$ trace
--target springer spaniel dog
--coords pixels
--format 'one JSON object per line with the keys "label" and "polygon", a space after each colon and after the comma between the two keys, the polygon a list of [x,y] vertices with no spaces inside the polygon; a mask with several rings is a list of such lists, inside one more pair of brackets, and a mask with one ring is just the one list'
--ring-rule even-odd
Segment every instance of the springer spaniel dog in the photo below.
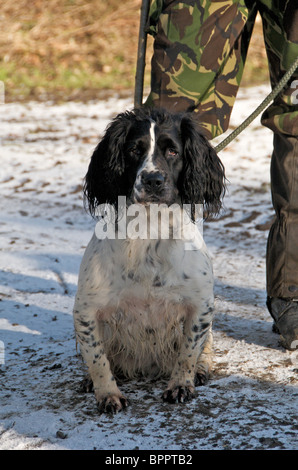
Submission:
{"label": "springer spaniel dog", "polygon": [[[168,384],[163,393],[163,401],[183,403],[195,396],[195,386],[204,384],[208,378],[212,362],[212,324],[214,304],[212,264],[200,232],[196,224],[194,206],[199,205],[204,208],[204,216],[219,213],[225,186],[224,168],[215,151],[203,135],[191,114],[171,114],[166,111],[138,108],[118,115],[109,125],[102,139],[94,150],[85,179],[84,192],[86,206],[92,216],[98,217],[95,232],[87,247],[81,264],[74,308],[74,321],[77,341],[88,370],[100,412],[116,413],[127,407],[129,402],[119,389],[116,381],[117,377],[168,377]],[[152,208],[159,211],[158,221],[163,220],[157,228],[150,230],[154,218],[151,212]],[[133,216],[138,210],[146,227],[141,227],[140,219]],[[167,236],[162,236],[163,224],[168,226]],[[119,211],[119,196],[125,203]],[[180,217],[185,206],[189,209]],[[180,231],[181,220],[186,221]]]}

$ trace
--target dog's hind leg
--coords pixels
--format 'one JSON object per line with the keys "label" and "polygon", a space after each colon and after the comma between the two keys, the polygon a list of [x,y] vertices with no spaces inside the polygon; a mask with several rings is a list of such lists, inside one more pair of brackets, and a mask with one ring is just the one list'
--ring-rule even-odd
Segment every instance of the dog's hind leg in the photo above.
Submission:
{"label": "dog's hind leg", "polygon": [[195,385],[205,385],[209,378],[212,369],[213,357],[213,341],[212,328],[210,327],[207,337],[205,341],[204,348],[201,354],[198,359],[196,366],[195,381]]}

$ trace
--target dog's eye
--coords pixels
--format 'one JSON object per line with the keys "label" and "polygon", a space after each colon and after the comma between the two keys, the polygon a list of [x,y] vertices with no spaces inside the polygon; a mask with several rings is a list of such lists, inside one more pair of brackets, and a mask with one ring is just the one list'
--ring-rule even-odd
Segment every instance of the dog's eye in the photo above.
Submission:
{"label": "dog's eye", "polygon": [[169,157],[173,157],[178,156],[178,152],[174,149],[173,148],[169,148],[168,150],[167,148],[167,154]]}
{"label": "dog's eye", "polygon": [[141,149],[137,147],[131,147],[128,149],[128,153],[133,157],[139,157],[141,154]]}

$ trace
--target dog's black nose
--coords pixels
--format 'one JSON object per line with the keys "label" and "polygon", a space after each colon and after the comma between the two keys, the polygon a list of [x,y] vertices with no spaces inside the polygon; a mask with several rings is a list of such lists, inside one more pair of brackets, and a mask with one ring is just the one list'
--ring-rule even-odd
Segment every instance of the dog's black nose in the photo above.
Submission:
{"label": "dog's black nose", "polygon": [[160,189],[161,189],[165,181],[164,177],[161,173],[157,172],[143,172],[141,178],[142,183],[144,187],[153,191]]}

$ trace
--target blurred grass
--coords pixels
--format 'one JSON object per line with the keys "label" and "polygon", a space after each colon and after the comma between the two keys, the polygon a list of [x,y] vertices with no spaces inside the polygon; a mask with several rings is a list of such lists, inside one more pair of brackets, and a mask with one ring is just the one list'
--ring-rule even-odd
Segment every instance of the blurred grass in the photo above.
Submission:
{"label": "blurred grass", "polygon": [[[5,83],[5,101],[48,100],[87,100],[103,97],[116,92],[120,94],[133,93],[134,85],[141,0],[61,0],[2,0],[0,12],[0,80]],[[267,63],[263,43],[261,22],[257,21],[254,31],[243,80],[243,85],[259,84],[268,81]],[[145,82],[145,87],[149,87],[150,79],[150,59],[152,51],[152,38],[148,36]]]}

